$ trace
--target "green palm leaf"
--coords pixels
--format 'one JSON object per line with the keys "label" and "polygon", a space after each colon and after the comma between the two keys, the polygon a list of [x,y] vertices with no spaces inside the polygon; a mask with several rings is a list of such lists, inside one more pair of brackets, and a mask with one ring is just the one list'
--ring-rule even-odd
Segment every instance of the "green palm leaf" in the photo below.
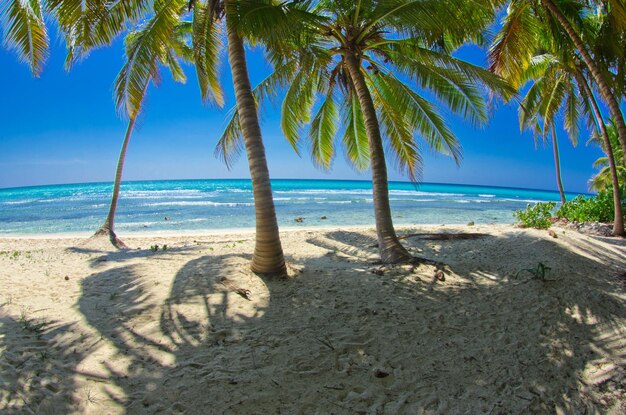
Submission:
{"label": "green palm leaf", "polygon": [[43,66],[48,56],[48,48],[49,40],[47,31],[44,20],[41,0],[4,0],[0,5],[0,21],[2,24],[4,32],[4,45],[8,48],[14,50],[17,54],[20,61],[27,64],[35,76],[39,76],[43,68]]}
{"label": "green palm leaf", "polygon": [[219,81],[218,67],[219,53],[222,47],[218,24],[215,20],[216,16],[216,0],[211,0],[207,1],[201,0],[196,0],[194,7],[193,22],[193,47],[197,76],[203,101],[211,100],[221,107],[224,103],[223,93]]}
{"label": "green palm leaf", "polygon": [[309,133],[312,159],[317,166],[325,170],[329,170],[335,155],[334,142],[335,136],[337,132],[338,120],[338,108],[331,90],[325,98],[313,119]]}

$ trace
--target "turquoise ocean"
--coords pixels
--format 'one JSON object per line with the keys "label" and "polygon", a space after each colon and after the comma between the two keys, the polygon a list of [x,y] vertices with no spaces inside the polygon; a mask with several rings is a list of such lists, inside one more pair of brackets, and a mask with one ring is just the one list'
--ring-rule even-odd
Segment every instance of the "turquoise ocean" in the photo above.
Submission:
{"label": "turquoise ocean", "polygon": [[[148,181],[126,182],[122,186],[115,227],[119,233],[154,231],[196,231],[254,227],[254,213],[252,189],[250,180],[179,180],[175,181]],[[390,182],[390,198],[395,224],[465,224],[471,221],[483,224],[515,223],[514,212],[538,201],[559,201],[558,193],[550,191],[444,184]],[[112,188],[112,183],[88,183],[0,189],[0,235],[35,234],[95,231],[106,216]],[[272,184],[279,224],[283,227],[374,225],[371,183],[363,181],[312,180],[273,180]],[[298,217],[305,218],[301,223],[293,220]]]}

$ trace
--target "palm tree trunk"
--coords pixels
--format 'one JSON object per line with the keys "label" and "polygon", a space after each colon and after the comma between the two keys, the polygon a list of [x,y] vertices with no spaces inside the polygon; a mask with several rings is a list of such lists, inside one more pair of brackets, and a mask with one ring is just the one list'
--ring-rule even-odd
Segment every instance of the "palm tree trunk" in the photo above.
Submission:
{"label": "palm tree trunk", "polygon": [[571,24],[558,7],[554,4],[553,0],[541,0],[541,2],[548,11],[555,17],[571,39],[593,77],[605,102],[606,102],[612,117],[615,122],[617,127],[619,140],[624,150],[624,159],[626,162],[626,126],[622,112],[618,101],[612,92],[608,84],[584,44],[584,43]]}
{"label": "palm tree trunk", "polygon": [[248,74],[243,40],[237,33],[235,28],[229,17],[229,1],[225,1],[228,44],[228,57],[232,75],[236,97],[236,105],[239,116],[252,182],[256,215],[256,242],[251,267],[252,271],[260,274],[286,275],[286,265],[279,235],[279,231],[272,194],[270,179],[256,106]]}
{"label": "palm tree trunk", "polygon": [[395,263],[404,262],[414,259],[410,254],[400,243],[393,226],[389,201],[387,172],[381,135],[374,104],[361,70],[361,66],[356,56],[352,53],[347,53],[346,58],[347,66],[359,100],[364,119],[370,152],[375,219],[380,257],[383,263]]}
{"label": "palm tree trunk", "polygon": [[554,159],[555,165],[557,186],[559,191],[561,201],[562,205],[566,203],[566,199],[563,187],[561,174],[560,159],[558,143],[555,125],[553,122],[551,126],[552,128],[552,132]]}
{"label": "palm tree trunk", "polygon": [[138,112],[130,118],[126,131],[123,143],[118,160],[114,182],[112,197],[108,214],[104,223],[94,235],[95,236],[108,236],[113,245],[118,248],[125,248],[126,246],[117,236],[114,230],[114,221],[118,202],[121,183],[123,171],[127,150],[137,118]]}
{"label": "palm tree trunk", "polygon": [[581,73],[577,73],[578,82],[584,90],[588,98],[592,108],[596,122],[596,125],[603,139],[604,147],[604,151],[607,156],[612,182],[614,203],[614,213],[613,234],[616,236],[622,236],[626,235],[624,227],[623,213],[622,211],[620,189],[614,155],[607,130],[598,104],[588,83]]}

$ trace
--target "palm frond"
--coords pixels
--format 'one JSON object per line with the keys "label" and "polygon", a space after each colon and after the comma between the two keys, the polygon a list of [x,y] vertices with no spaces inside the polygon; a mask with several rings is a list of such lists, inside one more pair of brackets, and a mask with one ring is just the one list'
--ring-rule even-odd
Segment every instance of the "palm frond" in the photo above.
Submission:
{"label": "palm frond", "polygon": [[41,0],[4,0],[0,5],[0,23],[2,23],[4,35],[4,46],[13,50],[17,54],[20,61],[28,65],[33,75],[38,77],[48,56],[49,39],[44,20]]}
{"label": "palm frond", "polygon": [[218,69],[219,65],[219,52],[222,47],[218,24],[215,20],[215,0],[196,0],[194,5],[193,22],[193,50],[197,76],[202,98],[205,102],[210,100],[220,107],[224,104],[223,92],[220,85]]}
{"label": "palm frond", "polygon": [[370,158],[368,141],[363,116],[358,99],[355,92],[351,92],[349,96],[344,100],[342,108],[345,130],[342,141],[347,161],[358,171],[364,170],[369,166]]}
{"label": "palm frond", "polygon": [[164,0],[155,3],[155,14],[148,22],[135,32],[126,37],[126,62],[116,79],[114,89],[115,106],[121,114],[132,116],[139,112],[145,95],[145,91],[150,80],[158,81],[160,76],[158,67],[159,59],[164,58],[170,46],[185,0]]}
{"label": "palm frond", "polygon": [[417,181],[421,177],[422,161],[418,148],[413,136],[413,125],[409,124],[410,119],[407,115],[407,109],[403,104],[407,99],[402,100],[400,96],[393,94],[404,91],[393,90],[389,86],[386,79],[386,75],[379,73],[365,74],[372,93],[375,105],[378,109],[380,122],[384,131],[384,135],[388,141],[394,163],[401,172],[408,175],[411,181]]}
{"label": "palm frond", "polygon": [[312,121],[309,133],[312,159],[315,165],[325,170],[329,170],[335,154],[334,145],[335,136],[337,132],[338,120],[338,109],[331,90],[324,99]]}
{"label": "palm frond", "polygon": [[227,119],[229,120],[215,148],[215,156],[223,161],[229,170],[234,164],[238,159],[244,149],[244,145],[239,116],[236,107],[235,107],[230,110]]}

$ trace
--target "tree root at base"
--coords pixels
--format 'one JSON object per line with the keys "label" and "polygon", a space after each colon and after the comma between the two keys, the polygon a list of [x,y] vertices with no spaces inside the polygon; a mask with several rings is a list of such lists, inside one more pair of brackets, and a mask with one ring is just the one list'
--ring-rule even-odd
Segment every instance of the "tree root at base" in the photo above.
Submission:
{"label": "tree root at base", "polygon": [[117,236],[114,231],[109,228],[105,227],[101,227],[98,231],[97,230],[91,238],[107,237],[113,246],[118,249],[128,249],[127,245],[120,239]]}

